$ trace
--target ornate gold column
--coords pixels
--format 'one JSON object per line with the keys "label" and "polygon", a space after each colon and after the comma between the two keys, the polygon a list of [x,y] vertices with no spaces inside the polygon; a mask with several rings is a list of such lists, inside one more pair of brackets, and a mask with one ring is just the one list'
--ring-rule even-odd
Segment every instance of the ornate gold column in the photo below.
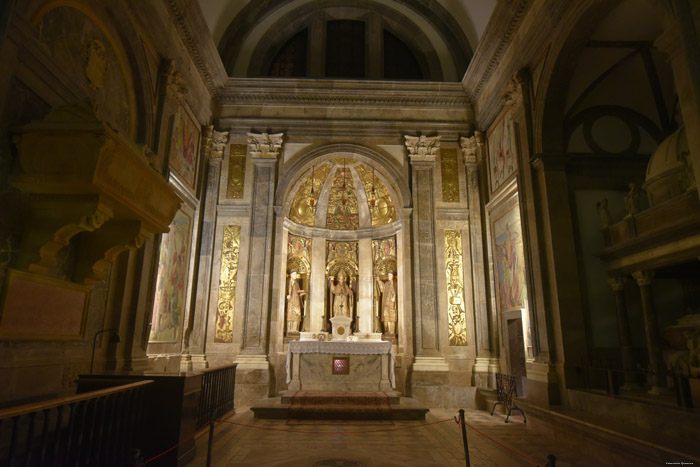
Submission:
{"label": "ornate gold column", "polygon": [[621,277],[609,278],[608,283],[614,293],[616,301],[618,330],[625,384],[621,389],[631,389],[637,386],[634,382],[634,377],[632,371],[634,367],[634,357],[631,340],[631,334],[624,293],[624,289],[625,279]]}
{"label": "ornate gold column", "polygon": [[632,274],[640,289],[645,323],[645,329],[650,367],[653,373],[652,382],[652,387],[649,393],[656,395],[666,392],[666,378],[665,365],[662,357],[661,340],[659,334],[658,325],[652,299],[651,282],[654,274],[653,271],[637,271]]}
{"label": "ornate gold column", "polygon": [[276,181],[277,160],[282,144],[282,134],[258,134],[248,133],[248,151],[253,163],[251,221],[249,248],[249,259],[247,273],[246,305],[242,341],[242,350],[237,359],[239,370],[268,370],[267,351],[268,327],[270,298],[272,254],[274,188]]}

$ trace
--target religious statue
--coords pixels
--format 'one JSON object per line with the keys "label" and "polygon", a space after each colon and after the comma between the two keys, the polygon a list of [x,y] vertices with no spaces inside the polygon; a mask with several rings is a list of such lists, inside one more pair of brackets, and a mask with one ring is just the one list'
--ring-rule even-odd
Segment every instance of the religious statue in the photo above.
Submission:
{"label": "religious statue", "polygon": [[397,312],[397,297],[396,282],[394,278],[394,274],[391,269],[388,273],[388,279],[385,281],[381,281],[379,277],[376,278],[377,284],[382,298],[381,315],[381,320],[385,333],[390,336],[394,336],[396,332]]}
{"label": "religious statue", "polygon": [[632,216],[638,213],[639,209],[639,205],[640,189],[636,184],[632,183],[628,186],[630,186],[630,190],[625,197],[626,218]]}
{"label": "religious statue", "polygon": [[340,270],[337,275],[337,284],[333,284],[334,277],[330,276],[331,310],[332,317],[340,316],[344,316],[352,318],[352,307],[354,300],[354,296],[353,291],[349,285],[345,282],[346,278],[346,273],[342,270]]}
{"label": "religious statue", "polygon": [[597,209],[600,220],[600,225],[602,230],[607,229],[612,225],[612,218],[608,206],[608,202],[607,198],[604,198],[597,203]]}
{"label": "religious statue", "polygon": [[287,311],[287,332],[299,332],[302,318],[302,297],[306,295],[306,291],[302,290],[299,285],[297,277],[298,277],[297,270],[292,270],[290,273],[290,277],[288,289],[288,293],[286,297],[288,310]]}

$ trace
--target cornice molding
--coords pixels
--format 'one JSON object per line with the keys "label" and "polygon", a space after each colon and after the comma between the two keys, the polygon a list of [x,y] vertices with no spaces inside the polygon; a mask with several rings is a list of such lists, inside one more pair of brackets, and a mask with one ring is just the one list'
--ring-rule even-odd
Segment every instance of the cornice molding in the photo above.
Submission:
{"label": "cornice molding", "polygon": [[164,0],[175,22],[176,28],[183,43],[187,49],[193,62],[211,94],[215,95],[217,89],[223,86],[227,75],[215,45],[209,33],[209,29],[203,16],[201,9],[197,1],[177,0]]}
{"label": "cornice molding", "polygon": [[485,84],[499,64],[503,54],[512,40],[520,26],[524,17],[532,4],[534,0],[509,0],[498,2],[489,22],[484,35],[481,40],[466,72],[462,84],[468,96],[474,101],[478,98]]}

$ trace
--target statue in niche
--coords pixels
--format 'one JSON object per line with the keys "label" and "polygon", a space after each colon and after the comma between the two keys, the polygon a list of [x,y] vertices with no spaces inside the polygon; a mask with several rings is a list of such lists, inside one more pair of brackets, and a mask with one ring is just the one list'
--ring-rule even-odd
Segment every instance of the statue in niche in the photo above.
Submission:
{"label": "statue in niche", "polygon": [[639,212],[639,201],[641,189],[634,183],[630,183],[630,190],[625,197],[626,218],[633,216]]}
{"label": "statue in niche", "polygon": [[303,313],[303,303],[302,298],[307,292],[301,289],[298,280],[298,274],[296,270],[291,270],[290,275],[287,298],[287,332],[299,332]]}
{"label": "statue in niche", "polygon": [[390,336],[396,336],[397,308],[397,295],[396,282],[393,270],[388,270],[388,280],[382,281],[378,276],[376,279],[381,298],[381,322],[385,333]]}
{"label": "statue in niche", "polygon": [[353,317],[353,310],[354,294],[352,289],[346,281],[346,273],[341,269],[337,274],[337,284],[334,284],[334,276],[330,277],[329,285],[331,296],[331,313],[332,317],[341,316]]}

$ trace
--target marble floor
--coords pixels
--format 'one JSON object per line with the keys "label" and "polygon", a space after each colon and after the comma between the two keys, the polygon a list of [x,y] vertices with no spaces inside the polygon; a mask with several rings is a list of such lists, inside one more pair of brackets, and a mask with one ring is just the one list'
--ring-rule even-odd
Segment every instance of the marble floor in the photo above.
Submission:
{"label": "marble floor", "polygon": [[[284,420],[255,420],[251,411],[245,407],[215,426],[212,462],[213,466],[293,466],[336,467],[465,466],[465,460],[460,428],[453,419],[459,411],[448,409],[430,409],[425,421],[365,422],[354,422],[350,424],[325,424],[289,425]],[[504,423],[504,414],[495,414],[492,418],[486,411],[467,410],[466,414],[471,466],[545,466],[547,454],[557,455],[557,466],[593,466],[604,465],[589,451],[567,440],[551,440],[528,428],[519,415],[513,416],[508,424]],[[196,439],[197,455],[187,466],[206,466],[208,429]]]}

